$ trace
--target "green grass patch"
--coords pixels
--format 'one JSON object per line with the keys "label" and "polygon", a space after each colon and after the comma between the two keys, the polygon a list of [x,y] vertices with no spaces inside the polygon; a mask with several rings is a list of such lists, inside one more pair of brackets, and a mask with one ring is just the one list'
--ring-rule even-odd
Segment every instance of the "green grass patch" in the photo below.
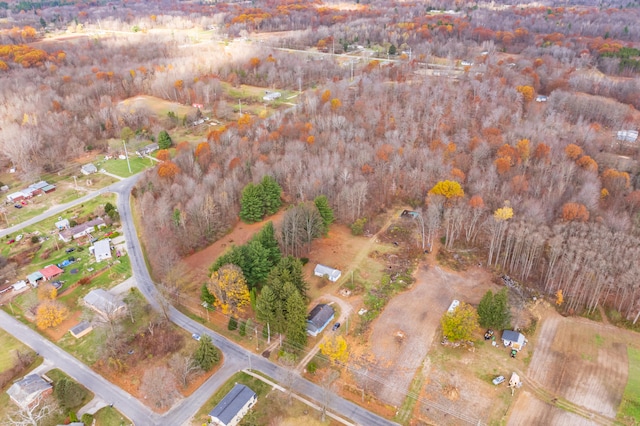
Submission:
{"label": "green grass patch", "polygon": [[629,368],[628,369],[628,379],[620,406],[618,410],[617,417],[624,420],[631,420],[633,424],[637,424],[637,420],[640,419],[640,350],[632,347],[627,347]]}
{"label": "green grass patch", "polygon": [[[208,414],[224,397],[234,386],[237,383],[246,385],[256,393],[259,401],[265,397],[271,391],[271,386],[270,386],[259,379],[242,372],[239,372],[234,375],[223,385],[217,391],[200,409],[195,416],[195,420],[202,424],[206,423],[209,419]],[[271,378],[270,380],[275,383]]]}
{"label": "green grass patch", "polygon": [[71,411],[76,411],[86,404],[94,398],[94,394],[85,387],[71,378],[70,376],[58,369],[53,369],[46,373],[47,377],[48,377],[53,381],[54,387],[62,380],[65,379],[76,384],[79,388],[79,400],[78,404],[66,408]]}
{"label": "green grass patch", "polygon": [[605,339],[601,336],[598,334],[596,334],[594,338],[595,338],[595,344],[598,348],[602,347],[605,341]]}
{"label": "green grass patch", "polygon": [[412,416],[416,402],[426,378],[421,368],[416,373],[410,385],[409,391],[406,397],[394,418],[394,420],[401,424],[408,424],[412,417]]}
{"label": "green grass patch", "polygon": [[15,352],[19,351],[23,352],[30,351],[26,346],[16,339],[11,335],[7,333],[3,330],[0,330],[0,348],[3,348],[0,351],[0,372],[3,372],[9,369],[14,365],[15,361]]}
{"label": "green grass patch", "polygon": [[156,162],[148,158],[140,158],[135,155],[130,153],[129,160],[131,167],[131,174],[130,172],[126,160],[117,159],[106,160],[100,166],[108,172],[124,178],[134,175],[156,165]]}
{"label": "green grass patch", "polygon": [[123,426],[131,424],[130,420],[114,408],[108,406],[101,409],[95,413],[94,417],[96,426]]}

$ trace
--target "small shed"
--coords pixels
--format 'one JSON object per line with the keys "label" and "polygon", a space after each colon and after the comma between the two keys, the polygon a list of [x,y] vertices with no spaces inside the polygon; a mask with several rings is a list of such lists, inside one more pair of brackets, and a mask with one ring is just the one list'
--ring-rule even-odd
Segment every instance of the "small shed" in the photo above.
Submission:
{"label": "small shed", "polygon": [[245,385],[236,383],[235,385],[213,409],[209,414],[212,424],[222,426],[237,426],[241,420],[254,405],[257,401],[257,394]]}
{"label": "small shed", "polygon": [[513,349],[518,351],[522,349],[526,343],[526,339],[525,336],[518,332],[510,330],[504,330],[502,336],[503,343],[505,347],[509,347],[509,346]]}
{"label": "small shed", "polygon": [[330,281],[335,282],[339,279],[341,275],[341,271],[318,263],[314,270],[314,275],[319,277],[323,277],[327,276]]}
{"label": "small shed", "polygon": [[635,130],[620,130],[619,132],[618,130],[616,136],[618,141],[623,142],[630,143],[634,143],[638,140],[639,132]]}
{"label": "small shed", "polygon": [[307,318],[306,325],[307,333],[312,336],[316,336],[324,330],[329,323],[333,320],[335,316],[335,312],[333,308],[329,305],[325,304],[318,304],[312,309]]}
{"label": "small shed", "polygon": [[92,331],[93,329],[92,325],[88,322],[87,321],[83,321],[73,327],[69,330],[70,334],[77,339],[81,338],[82,337]]}
{"label": "small shed", "polygon": [[89,175],[95,173],[97,173],[98,169],[97,168],[94,164],[90,163],[89,164],[83,165],[81,168],[81,173],[84,175]]}
{"label": "small shed", "polygon": [[37,271],[32,273],[27,276],[27,280],[33,287],[37,287],[39,282],[40,281],[44,279],[44,278],[43,274],[39,271]]}
{"label": "small shed", "polygon": [[13,287],[13,291],[18,292],[25,290],[27,288],[27,284],[26,281],[22,280],[17,282],[11,287]]}
{"label": "small shed", "polygon": [[453,313],[459,306],[460,304],[459,300],[454,299],[450,305],[447,312],[449,313]]}

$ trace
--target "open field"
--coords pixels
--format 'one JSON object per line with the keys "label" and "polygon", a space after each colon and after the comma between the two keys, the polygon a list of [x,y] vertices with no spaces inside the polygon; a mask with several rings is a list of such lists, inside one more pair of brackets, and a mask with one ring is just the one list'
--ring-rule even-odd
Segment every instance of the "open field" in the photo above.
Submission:
{"label": "open field", "polygon": [[148,158],[141,158],[136,156],[135,153],[129,152],[129,161],[131,169],[131,174],[129,171],[129,167],[126,159],[124,160],[117,158],[110,159],[96,164],[97,167],[102,168],[108,172],[121,177],[126,178],[132,176],[156,165],[157,162]]}
{"label": "open field", "polygon": [[95,426],[122,426],[130,423],[129,420],[113,407],[106,406],[95,413],[94,418],[95,422]]}
{"label": "open field", "polygon": [[568,412],[538,399],[528,391],[524,390],[518,395],[508,422],[508,426],[538,426],[554,425],[571,426],[594,426],[599,424],[584,418],[576,414]]}
{"label": "open field", "polygon": [[527,372],[527,377],[547,390],[577,405],[588,409],[610,419],[615,419],[622,397],[628,374],[627,343],[626,332],[606,325],[576,318],[564,318],[549,310],[540,328],[533,357]]}
{"label": "open field", "polygon": [[159,117],[166,117],[169,112],[175,113],[177,117],[182,117],[185,115],[196,111],[196,108],[189,106],[166,100],[154,96],[146,95],[141,95],[126,99],[120,102],[118,106],[121,111],[132,112],[140,110],[147,110],[152,112]]}
{"label": "open field", "polygon": [[619,409],[618,417],[627,422],[631,420],[639,421],[640,417],[640,349],[628,347],[628,355],[629,365],[628,380],[624,392],[622,402]]}
{"label": "open field", "polygon": [[3,348],[0,352],[0,372],[4,372],[13,366],[15,361],[15,351],[30,351],[30,349],[12,336],[4,331],[5,330],[0,330],[0,348]]}

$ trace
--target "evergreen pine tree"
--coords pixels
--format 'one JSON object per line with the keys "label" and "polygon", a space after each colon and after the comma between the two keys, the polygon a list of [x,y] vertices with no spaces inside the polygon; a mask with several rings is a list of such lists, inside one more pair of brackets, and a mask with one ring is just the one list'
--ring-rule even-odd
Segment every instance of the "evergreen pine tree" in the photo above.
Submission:
{"label": "evergreen pine tree", "polygon": [[333,211],[330,206],[327,197],[324,195],[320,195],[314,199],[314,203],[316,206],[322,218],[324,226],[324,236],[328,231],[329,227],[334,220],[334,216]]}
{"label": "evergreen pine tree", "polygon": [[263,247],[269,251],[269,261],[271,264],[271,266],[275,266],[280,260],[282,255],[280,249],[278,242],[276,238],[275,231],[272,221],[270,221],[263,226],[263,227],[253,238],[261,243]]}
{"label": "evergreen pine tree", "polygon": [[201,368],[205,371],[209,371],[220,359],[220,355],[217,349],[213,344],[211,338],[207,335],[203,335],[200,340],[199,345],[194,354],[194,360],[197,364]]}
{"label": "evergreen pine tree", "polygon": [[207,307],[209,308],[213,308],[215,303],[215,298],[213,294],[208,290],[206,283],[204,283],[201,288],[201,293],[200,297],[201,301],[207,303]]}
{"label": "evergreen pine tree", "polygon": [[158,134],[158,145],[159,149],[167,149],[171,147],[173,143],[172,140],[167,131],[163,130]]}
{"label": "evergreen pine tree", "polygon": [[273,265],[269,262],[269,252],[258,240],[253,240],[246,246],[247,271],[243,270],[248,285],[250,289],[254,288],[259,284],[264,282],[268,275]]}
{"label": "evergreen pine tree", "polygon": [[281,197],[282,189],[275,179],[270,176],[264,176],[261,182],[260,186],[262,187],[263,193],[262,192],[264,203],[264,212],[268,215],[272,215],[278,211],[282,204]]}
{"label": "evergreen pine tree", "polygon": [[492,291],[488,290],[482,298],[478,306],[477,312],[478,312],[480,326],[487,328],[491,328],[493,325],[493,314],[494,296]]}
{"label": "evergreen pine tree", "polygon": [[495,324],[494,326],[498,329],[506,329],[510,328],[511,324],[511,315],[510,310],[508,304],[508,297],[507,288],[502,288],[499,292],[495,294],[494,299]]}
{"label": "evergreen pine tree", "polygon": [[286,340],[293,352],[299,352],[304,349],[307,341],[306,325],[307,313],[306,305],[302,297],[298,291],[292,291],[289,295],[286,301],[286,323],[285,334]]}
{"label": "evergreen pine tree", "polygon": [[247,184],[242,191],[241,204],[241,209],[239,215],[242,221],[249,223],[254,223],[260,221],[264,216],[265,210],[262,186],[258,186],[252,183]]}

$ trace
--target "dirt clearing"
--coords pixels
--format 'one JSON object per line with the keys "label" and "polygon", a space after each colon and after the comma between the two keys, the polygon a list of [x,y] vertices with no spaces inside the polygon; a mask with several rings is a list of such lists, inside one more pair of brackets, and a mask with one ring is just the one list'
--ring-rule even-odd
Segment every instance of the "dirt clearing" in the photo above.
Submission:
{"label": "dirt clearing", "polygon": [[512,414],[509,419],[508,426],[550,426],[554,425],[571,426],[583,426],[598,425],[598,423],[591,421],[580,416],[563,410],[541,401],[527,391],[522,391],[518,397],[516,402],[512,410]]}
{"label": "dirt clearing", "polygon": [[[472,268],[462,273],[446,271],[433,263],[431,258],[428,265],[423,265],[414,275],[416,282],[411,290],[392,299],[378,319],[374,323],[369,339],[371,352],[375,358],[378,369],[375,374],[384,379],[377,385],[375,394],[383,401],[396,406],[401,405],[412,380],[427,354],[433,342],[439,338],[436,334],[441,317],[454,298],[477,305],[483,295],[491,286],[492,275],[479,268]],[[400,330],[405,338],[399,340],[397,336]]]}

